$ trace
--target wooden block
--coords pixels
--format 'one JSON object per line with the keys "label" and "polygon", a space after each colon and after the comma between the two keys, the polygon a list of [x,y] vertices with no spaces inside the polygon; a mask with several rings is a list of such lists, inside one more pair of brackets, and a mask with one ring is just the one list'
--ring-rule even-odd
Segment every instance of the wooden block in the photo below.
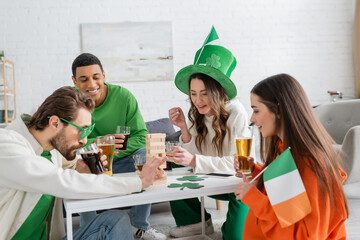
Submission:
{"label": "wooden block", "polygon": [[160,141],[164,141],[165,143],[165,140],[166,134],[161,133],[158,133],[154,134],[146,134],[146,139],[158,139]]}
{"label": "wooden block", "polygon": [[158,154],[164,153],[166,152],[162,149],[158,149],[160,150],[146,150],[146,154],[148,155],[155,156],[160,156]]}
{"label": "wooden block", "polygon": [[146,147],[148,148],[155,147],[160,147],[165,146],[165,142],[151,142],[147,141],[146,143]]}
{"label": "wooden block", "polygon": [[147,144],[146,149],[148,151],[157,150],[161,150],[165,151],[165,146],[163,143],[162,145],[148,146]]}

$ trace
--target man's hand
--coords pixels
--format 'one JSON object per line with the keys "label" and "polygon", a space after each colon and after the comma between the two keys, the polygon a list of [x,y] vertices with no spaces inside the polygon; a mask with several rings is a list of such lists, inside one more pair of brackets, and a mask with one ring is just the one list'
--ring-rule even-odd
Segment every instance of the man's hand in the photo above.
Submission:
{"label": "man's hand", "polygon": [[80,173],[86,173],[91,174],[91,172],[89,168],[86,163],[85,163],[83,159],[79,158],[77,161],[76,166],[76,170]]}
{"label": "man's hand", "polygon": [[[84,173],[91,174],[91,172],[88,166],[82,158],[79,158],[77,161],[76,166],[76,170],[80,173]],[[102,163],[103,166],[107,165],[107,161],[106,156],[107,155],[101,155],[100,159]],[[102,149],[99,149],[99,152],[102,154]],[[107,171],[109,170],[105,168],[105,171]]]}
{"label": "man's hand", "polygon": [[145,164],[142,169],[140,176],[140,178],[142,182],[142,187],[143,189],[148,187],[151,186],[156,176],[158,178],[161,176],[156,175],[156,173],[160,166],[161,165],[167,160],[167,157],[157,157],[153,156],[150,161]]}

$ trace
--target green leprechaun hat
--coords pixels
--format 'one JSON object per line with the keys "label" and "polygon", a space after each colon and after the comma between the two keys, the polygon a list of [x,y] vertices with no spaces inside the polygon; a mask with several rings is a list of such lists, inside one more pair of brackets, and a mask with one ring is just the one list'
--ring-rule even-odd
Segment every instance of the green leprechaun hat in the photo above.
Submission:
{"label": "green leprechaun hat", "polygon": [[189,79],[191,75],[198,73],[206,74],[221,84],[230,100],[234,98],[237,94],[237,89],[233,82],[230,78],[230,76],[236,65],[236,59],[231,52],[227,49],[221,46],[217,45],[211,45],[219,38],[216,32],[214,27],[212,27],[211,31],[205,41],[201,49],[198,50],[195,55],[194,64],[183,68],[176,75],[175,80],[175,84],[178,89],[184,93],[188,95],[189,83]]}

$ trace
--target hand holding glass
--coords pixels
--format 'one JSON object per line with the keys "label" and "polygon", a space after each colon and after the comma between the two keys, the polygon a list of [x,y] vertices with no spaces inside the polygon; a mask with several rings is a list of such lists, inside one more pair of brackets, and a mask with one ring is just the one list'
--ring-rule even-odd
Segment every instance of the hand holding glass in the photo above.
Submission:
{"label": "hand holding glass", "polygon": [[89,168],[92,173],[97,174],[105,172],[105,170],[100,159],[100,153],[95,143],[93,143],[80,149],[80,152],[81,156],[86,164],[87,164]]}
{"label": "hand holding glass", "polygon": [[235,143],[236,147],[238,164],[239,164],[239,168],[236,174],[237,177],[242,177],[243,175],[247,176],[251,176],[252,175],[249,162],[248,159],[250,157],[252,141],[252,138],[247,138],[243,137],[245,138],[239,138],[235,139]]}
{"label": "hand holding glass", "polygon": [[[173,152],[175,150],[170,147],[172,146],[179,146],[179,142],[177,141],[166,141],[166,152],[169,153]],[[163,169],[165,170],[172,170],[172,163],[171,161],[167,161],[166,164],[166,168]],[[167,156],[171,157],[170,154],[167,154]]]}
{"label": "hand holding glass", "polygon": [[128,126],[117,126],[116,133],[117,134],[125,135],[124,136],[124,138],[118,138],[124,141],[123,142],[122,144],[123,146],[122,148],[118,148],[118,150],[126,150],[127,148],[127,142],[130,135],[130,127]]}
{"label": "hand holding glass", "polygon": [[108,135],[106,136],[98,136],[96,139],[96,143],[98,147],[102,149],[104,155],[105,154],[107,157],[107,165],[105,165],[105,168],[107,168],[107,171],[104,173],[111,176],[113,175],[112,167],[113,163],[114,152],[115,144],[115,137],[112,135]]}

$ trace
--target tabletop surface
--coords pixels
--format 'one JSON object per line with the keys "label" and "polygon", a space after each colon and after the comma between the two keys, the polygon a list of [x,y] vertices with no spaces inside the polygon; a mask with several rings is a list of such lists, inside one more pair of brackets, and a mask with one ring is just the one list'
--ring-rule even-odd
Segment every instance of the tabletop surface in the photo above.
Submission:
{"label": "tabletop surface", "polygon": [[[155,185],[146,188],[144,192],[120,196],[96,199],[76,200],[64,199],[64,205],[67,212],[72,213],[76,213],[97,210],[130,206],[139,205],[149,203],[161,202],[182,199],[211,195],[235,192],[236,185],[243,180],[234,176],[225,177],[219,176],[212,176],[204,174],[195,174],[199,177],[207,177],[202,181],[197,181],[195,182],[205,186],[198,189],[193,189],[185,188],[181,191],[180,188],[168,188],[167,186],[172,183],[177,183],[181,184],[190,181],[180,181],[176,179],[184,176],[195,175],[188,170],[191,168],[183,168],[177,168],[167,172],[167,184]],[[116,174],[112,177],[139,177],[134,173],[124,173],[122,174]]]}

